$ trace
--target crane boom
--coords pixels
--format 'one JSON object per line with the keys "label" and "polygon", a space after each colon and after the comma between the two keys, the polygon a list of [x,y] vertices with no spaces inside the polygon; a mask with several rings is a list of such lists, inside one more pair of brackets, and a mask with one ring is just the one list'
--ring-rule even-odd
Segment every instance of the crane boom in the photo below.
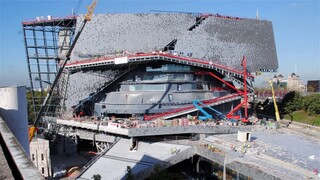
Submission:
{"label": "crane boom", "polygon": [[268,81],[271,87],[272,93],[272,97],[274,105],[275,111],[276,121],[280,122],[278,121],[280,121],[280,117],[277,104],[276,101],[274,90],[273,83],[270,79],[269,81]]}
{"label": "crane boom", "polygon": [[44,111],[49,99],[51,98],[53,91],[53,90],[56,86],[59,79],[63,71],[66,64],[70,59],[71,53],[74,47],[87,22],[87,21],[91,21],[92,15],[93,12],[97,2],[97,0],[94,0],[91,5],[87,7],[88,11],[86,15],[85,14],[84,19],[71,45],[69,50],[68,51],[64,60],[63,61],[51,86],[50,86],[46,96],[42,104],[35,120],[33,124],[29,129],[29,135],[28,133],[29,138],[29,142],[31,142],[36,130],[38,124]]}

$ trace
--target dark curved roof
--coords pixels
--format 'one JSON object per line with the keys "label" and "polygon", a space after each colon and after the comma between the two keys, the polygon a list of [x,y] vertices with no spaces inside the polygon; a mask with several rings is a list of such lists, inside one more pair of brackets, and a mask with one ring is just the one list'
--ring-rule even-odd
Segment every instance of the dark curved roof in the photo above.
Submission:
{"label": "dark curved roof", "polygon": [[[191,14],[182,14],[172,13],[162,14],[104,14],[94,15],[92,21],[88,22],[77,43],[73,52],[72,60],[80,60],[79,54],[96,55],[110,54],[120,50],[134,52],[150,52],[156,49],[163,48],[175,39],[177,40],[174,50],[178,52],[191,53],[193,57],[212,61],[219,64],[229,66],[235,69],[239,69],[242,58],[245,55],[247,59],[249,71],[258,71],[261,69],[275,71],[278,69],[278,63],[272,25],[270,21],[251,19],[211,16],[207,16],[202,19]],[[77,21],[81,22],[83,17],[79,16]],[[76,25],[79,27],[80,23]]]}

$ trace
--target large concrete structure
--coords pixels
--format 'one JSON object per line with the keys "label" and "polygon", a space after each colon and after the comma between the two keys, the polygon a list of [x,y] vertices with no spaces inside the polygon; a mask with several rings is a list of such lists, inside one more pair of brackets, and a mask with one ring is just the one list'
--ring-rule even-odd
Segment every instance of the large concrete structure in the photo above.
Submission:
{"label": "large concrete structure", "polygon": [[24,85],[19,87],[0,87],[0,99],[1,97],[0,106],[0,179],[44,179],[40,173],[35,167],[32,162],[29,158],[29,152],[28,133],[26,103],[26,90]]}
{"label": "large concrete structure", "polygon": [[1,87],[0,90],[0,115],[4,120],[19,142],[28,156],[29,156],[29,152],[28,129],[28,121],[27,106],[26,91],[26,87],[24,86],[18,86],[16,87]]}
{"label": "large concrete structure", "polygon": [[45,178],[52,177],[51,166],[50,149],[49,144],[49,140],[38,138],[34,138],[33,141],[30,142],[30,157],[32,161],[41,173]]}
{"label": "large concrete structure", "polygon": [[[232,134],[210,135],[203,139],[198,141],[194,141],[190,139],[185,139],[181,140],[165,138],[160,142],[151,141],[151,139],[137,142],[137,148],[131,152],[129,148],[130,140],[124,138],[115,143],[110,149],[97,156],[95,160],[85,166],[77,179],[88,179],[98,174],[104,179],[125,179],[128,175],[127,171],[127,166],[131,167],[132,171],[132,176],[136,179],[144,179],[148,177],[156,171],[157,167],[167,168],[176,164],[182,161],[191,161],[196,166],[195,171],[200,174],[207,169],[211,171],[210,175],[211,179],[214,171],[226,172],[235,179],[240,179],[240,174],[247,179],[302,179],[306,178],[311,179],[316,179],[318,175],[314,173],[319,167],[319,150],[320,144],[314,139],[292,131],[285,128],[278,130],[271,129],[267,130],[262,130],[259,126],[251,129],[250,132],[254,138],[245,142],[237,141],[237,134]],[[192,174],[190,168],[180,169],[185,174]],[[212,166],[212,162],[218,163],[221,167],[221,171]],[[210,161],[206,166],[202,165],[201,161]],[[219,174],[215,177],[222,179],[222,174]],[[236,174],[228,173],[231,170],[237,172]],[[203,158],[197,159],[197,155]]]}
{"label": "large concrete structure", "polygon": [[[233,110],[247,104],[239,104],[242,98],[247,99],[247,92],[253,92],[252,82],[254,78],[251,72],[258,71],[277,71],[278,65],[272,27],[270,21],[223,16],[216,14],[159,13],[155,14],[106,14],[94,15],[91,22],[86,25],[72,53],[71,59],[66,65],[58,84],[58,88],[54,90],[55,97],[59,98],[59,103],[50,106],[55,108],[56,132],[61,134],[77,143],[78,138],[93,139],[97,147],[99,143],[104,144],[106,150],[127,154],[130,149],[134,151],[139,143],[139,150],[147,151],[139,153],[137,157],[118,157],[105,153],[108,163],[116,163],[121,166],[119,171],[115,174],[115,178],[121,178],[125,166],[121,161],[129,161],[133,165],[137,164],[137,173],[142,173],[140,177],[145,179],[149,174],[144,172],[149,170],[158,162],[169,161],[168,167],[196,154],[204,155],[190,145],[181,145],[183,149],[180,154],[168,153],[176,145],[158,144],[154,147],[150,146],[146,139],[154,137],[179,136],[190,138],[197,134],[203,139],[206,134],[235,133],[239,130],[247,130],[247,126],[231,126],[230,122],[211,122],[207,124],[192,119],[188,120],[186,116],[191,114],[197,117],[200,108],[193,103],[197,101],[203,103],[203,108],[213,115],[218,111],[222,114],[235,114]],[[40,60],[43,56],[39,53],[41,48],[47,49],[52,48],[55,54],[51,57],[46,51],[44,59],[54,62],[59,69],[59,61],[65,57],[65,52],[72,41],[73,33],[78,31],[83,18],[81,14],[77,17],[41,19],[23,23],[24,32],[32,31],[34,40],[38,39],[36,31],[42,30],[46,35],[47,27],[54,27],[52,37],[55,43],[51,46],[40,46],[35,43],[29,43],[26,39],[27,58],[29,63],[30,59]],[[57,71],[43,72],[39,67],[36,73],[29,69],[31,82],[33,82],[33,74],[38,75],[40,83],[44,73],[48,77]],[[141,164],[139,160],[154,149],[164,147],[159,156],[155,154],[154,158],[147,158]],[[91,178],[96,169],[85,171],[82,178]],[[105,162],[98,160],[94,167],[103,165]],[[234,87],[236,83],[244,87],[240,90]],[[154,121],[139,121],[161,119],[161,124]],[[53,131],[50,124],[47,131]],[[50,84],[53,78],[47,78]],[[179,119],[165,121],[177,117]],[[240,117],[242,112],[236,112]],[[119,141],[119,136],[124,138]],[[127,145],[127,149],[122,148]]]}

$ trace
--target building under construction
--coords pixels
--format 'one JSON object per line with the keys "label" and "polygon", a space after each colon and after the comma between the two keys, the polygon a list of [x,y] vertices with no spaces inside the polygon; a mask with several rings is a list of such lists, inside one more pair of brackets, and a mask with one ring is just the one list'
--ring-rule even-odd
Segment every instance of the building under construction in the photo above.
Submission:
{"label": "building under construction", "polygon": [[[97,175],[105,179],[128,179],[129,169],[135,179],[144,179],[151,176],[157,168],[161,170],[173,167],[182,167],[183,179],[201,178],[238,179],[314,179],[318,176],[319,162],[319,143],[306,138],[305,135],[316,135],[319,130],[313,127],[286,123],[281,130],[274,130],[277,124],[261,120],[262,125],[238,126],[233,120],[248,122],[247,104],[248,96],[253,91],[252,82],[256,71],[277,71],[278,64],[272,25],[271,21],[226,16],[215,14],[176,13],[152,13],[148,14],[107,14],[93,15],[92,20],[84,27],[87,17],[83,15],[61,18],[49,17],[38,17],[34,20],[22,22],[35,113],[46,112],[47,117],[43,118],[47,124],[46,129],[58,154],[76,155],[81,144],[87,140],[86,147],[96,148],[96,152],[86,149],[86,153],[96,154],[95,158],[80,169],[77,179],[90,179]],[[45,86],[54,87],[52,98],[47,105]],[[60,170],[52,170],[53,178],[65,176]],[[74,169],[71,165],[62,170],[72,173]],[[37,87],[41,89],[40,95],[34,91]],[[43,98],[47,109],[43,111]],[[304,135],[298,134],[293,131],[302,131]],[[67,164],[64,156],[62,164]],[[293,129],[287,131],[286,127]]]}
{"label": "building under construction", "polygon": [[[247,97],[247,93],[252,92],[253,72],[262,71],[274,71],[278,69],[278,65],[272,25],[271,21],[224,16],[217,14],[172,13],[151,13],[149,14],[105,14],[93,15],[92,20],[84,29],[60,78],[59,83],[47,112],[52,112],[54,116],[96,116],[134,117],[146,120],[158,118],[168,119],[173,117],[196,113],[199,109],[195,108],[194,99],[217,110],[224,114],[240,116],[241,99]],[[43,89],[53,81],[59,67],[59,63],[64,57],[84,17],[80,15],[65,18],[39,17],[35,20],[22,22],[25,38],[25,44],[31,84],[32,89],[39,88]],[[41,100],[33,99],[35,110],[41,105]]]}

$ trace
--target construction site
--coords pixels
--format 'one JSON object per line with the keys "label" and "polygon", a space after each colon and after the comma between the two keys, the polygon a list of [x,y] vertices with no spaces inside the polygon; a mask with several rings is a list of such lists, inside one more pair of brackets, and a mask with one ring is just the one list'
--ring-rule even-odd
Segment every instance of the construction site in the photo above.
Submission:
{"label": "construction site", "polygon": [[[320,157],[319,128],[291,123],[280,119],[276,108],[274,119],[259,118],[250,110],[249,100],[254,94],[253,84],[256,72],[277,72],[278,64],[272,21],[228,16],[215,13],[157,12],[142,14],[93,14],[94,2],[88,9],[88,14],[61,17],[46,16],[22,22],[22,26],[29,74],[33,113],[36,117],[29,131],[30,143],[43,135],[50,143],[50,151],[59,154],[66,154],[71,158],[83,151],[94,156],[90,161],[65,165],[63,170],[57,168],[60,162],[56,162],[51,155],[52,167],[47,169],[52,172],[44,177],[59,179],[67,176],[74,179],[90,179],[98,175],[103,179],[147,179],[162,171],[179,173],[178,179],[317,179],[320,168]],[[40,89],[40,97],[36,95],[36,89]],[[81,149],[79,143],[90,148]]]}

